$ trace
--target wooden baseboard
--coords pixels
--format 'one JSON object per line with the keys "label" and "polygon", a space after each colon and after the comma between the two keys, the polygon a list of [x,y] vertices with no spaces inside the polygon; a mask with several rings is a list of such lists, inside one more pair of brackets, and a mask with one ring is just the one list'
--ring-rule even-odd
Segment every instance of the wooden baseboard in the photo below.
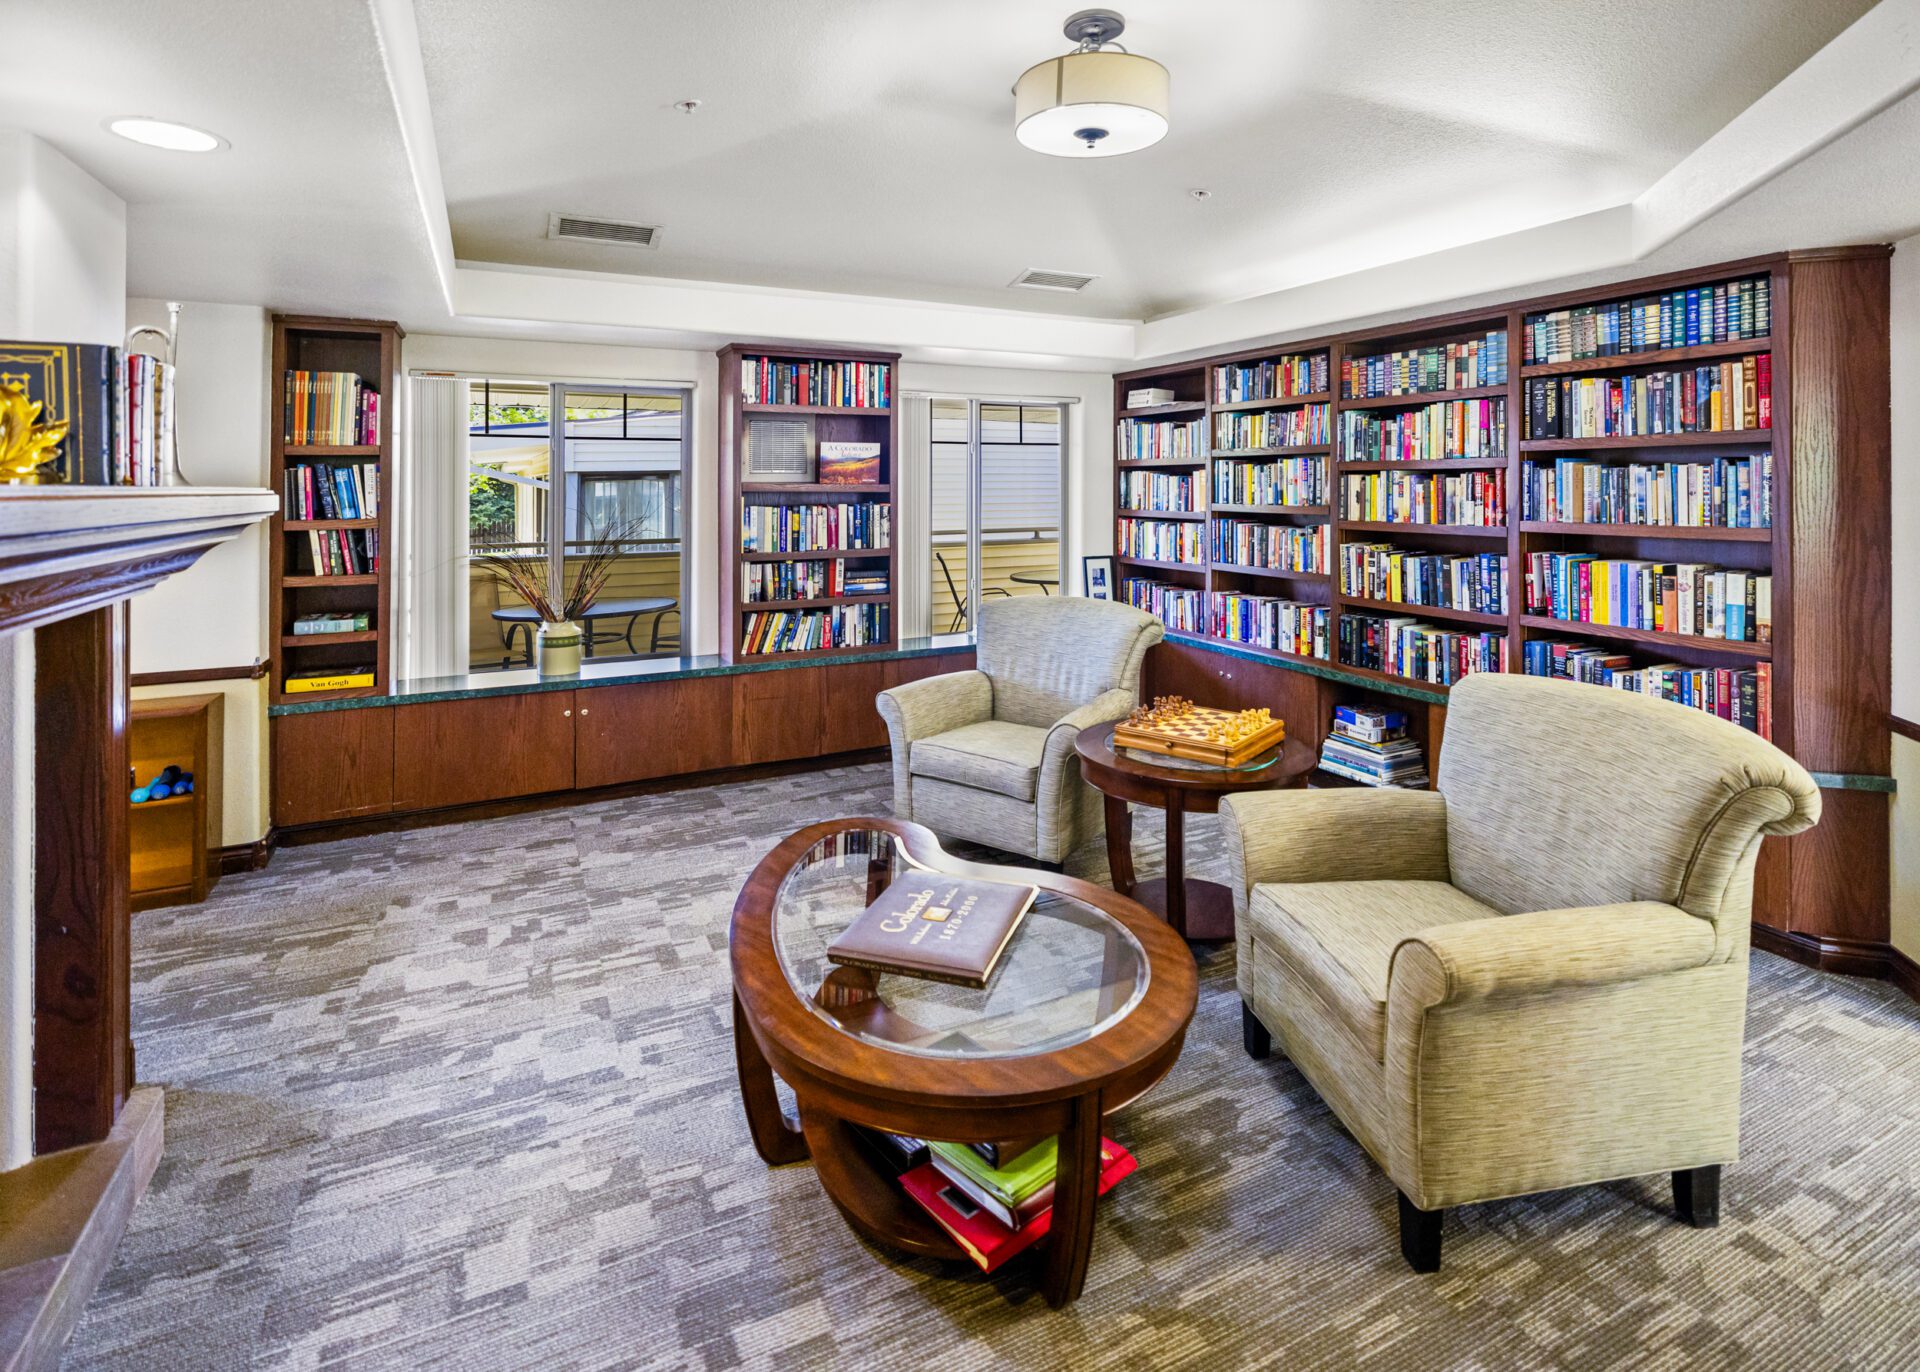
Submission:
{"label": "wooden baseboard", "polygon": [[252,843],[225,846],[214,851],[213,857],[220,875],[231,875],[265,868],[277,843],[277,832],[271,826],[267,833]]}
{"label": "wooden baseboard", "polygon": [[48,1154],[0,1175],[0,1372],[40,1372],[57,1368],[65,1344],[76,1326],[157,1166],[164,1141],[164,1094],[157,1086],[133,1090],[106,1140]]}
{"label": "wooden baseboard", "polygon": [[1920,1002],[1920,965],[1889,943],[1829,938],[1797,932],[1779,930],[1756,922],[1751,926],[1753,946],[1825,972],[1887,980],[1915,1000]]}
{"label": "wooden baseboard", "polygon": [[789,775],[799,772],[888,760],[889,749],[877,748],[846,753],[693,773],[589,789],[577,789],[434,809],[370,816],[273,830],[269,836],[274,846],[299,845],[507,816],[703,786]]}

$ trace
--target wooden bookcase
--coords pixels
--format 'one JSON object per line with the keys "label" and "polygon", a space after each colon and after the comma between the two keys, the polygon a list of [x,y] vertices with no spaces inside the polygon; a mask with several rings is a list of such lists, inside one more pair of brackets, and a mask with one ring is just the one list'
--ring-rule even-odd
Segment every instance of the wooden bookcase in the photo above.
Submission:
{"label": "wooden bookcase", "polygon": [[[727,662],[773,657],[783,661],[821,660],[897,646],[899,634],[898,595],[899,591],[897,475],[899,354],[819,346],[766,345],[738,342],[719,349],[719,443],[720,651]],[[818,479],[786,482],[747,479],[747,429],[757,416],[780,416],[808,421],[815,444],[831,442],[870,443],[880,445],[878,481],[859,484],[821,484]],[[845,504],[885,507],[892,532],[884,548],[765,553],[744,550],[743,511],[749,505]],[[765,357],[782,364],[862,363],[887,367],[886,404],[875,406],[747,403],[742,390],[746,370]],[[849,646],[760,654],[747,651],[744,634],[749,615],[759,612],[826,612],[837,606],[880,606],[885,616],[885,633],[868,642]],[[831,561],[868,571],[886,568],[885,595],[843,594],[773,601],[748,601],[749,565]]]}
{"label": "wooden bookcase", "polygon": [[[393,457],[396,451],[396,414],[400,396],[400,328],[392,322],[288,315],[273,318],[271,371],[267,380],[270,423],[270,484],[282,502],[272,524],[270,562],[270,698],[277,702],[384,694],[390,681]],[[353,372],[380,396],[377,444],[333,446],[295,444],[291,433],[286,390],[286,374],[292,370]],[[378,510],[372,519],[289,519],[285,481],[288,465],[378,465]],[[361,530],[378,537],[378,569],[365,575],[316,575],[310,564],[310,531]],[[371,667],[374,679],[372,686],[337,691],[287,693],[286,680],[293,673],[341,671],[351,667]],[[298,615],[323,612],[366,613],[371,617],[366,631],[298,636],[291,629]]]}
{"label": "wooden bookcase", "polygon": [[[1204,561],[1184,567],[1119,555],[1122,598],[1131,577],[1206,592],[1240,589],[1329,607],[1329,660],[1231,643],[1240,672],[1189,664],[1160,673],[1158,689],[1240,691],[1265,665],[1317,678],[1317,694],[1288,691],[1291,703],[1311,702],[1315,746],[1327,733],[1329,701],[1361,700],[1407,710],[1436,770],[1447,688],[1341,663],[1339,625],[1343,615],[1405,613],[1442,628],[1506,633],[1508,671],[1523,671],[1524,644],[1537,637],[1607,646],[1641,665],[1771,667],[1772,739],[1816,775],[1823,788],[1824,820],[1809,834],[1764,845],[1754,904],[1760,939],[1779,950],[1843,970],[1867,970],[1888,936],[1890,434],[1888,415],[1888,247],[1878,245],[1785,253],[1201,359],[1115,377],[1118,418],[1205,418],[1209,454],[1184,464],[1116,462],[1114,516],[1121,519],[1123,472],[1191,470],[1202,478],[1199,513],[1209,532]],[[1525,612],[1526,557],[1553,550],[1772,573],[1773,637],[1764,644],[1556,621]],[[1696,461],[1773,453],[1772,525],[1763,529],[1527,522],[1521,518],[1523,477],[1531,462],[1570,454],[1605,463]],[[1542,377],[1638,373],[1706,364],[1751,353],[1771,356],[1771,428],[1606,438],[1527,438],[1527,382]],[[1771,280],[1771,333],[1762,338],[1527,365],[1523,340],[1528,315],[1758,277]],[[1212,440],[1220,414],[1314,403],[1328,404],[1332,445],[1265,452],[1262,457],[1319,456],[1331,507],[1262,510],[1214,503]],[[1341,591],[1341,545],[1357,540],[1440,553],[1504,552],[1508,566],[1504,615],[1371,602]],[[1350,463],[1341,450],[1342,413],[1494,396],[1506,399],[1506,449],[1481,460]],[[1509,520],[1499,529],[1360,522],[1338,518],[1342,477],[1352,471],[1504,471]],[[1345,359],[1480,336],[1493,329],[1507,334],[1507,373],[1502,385],[1356,401],[1342,396]],[[1215,560],[1212,532],[1222,516],[1327,527],[1327,573],[1254,572]],[[1320,352],[1328,357],[1329,393],[1268,402],[1214,403],[1213,367]],[[1130,412],[1126,392],[1149,385],[1173,390],[1175,404]],[[1203,622],[1170,641],[1222,648]]]}

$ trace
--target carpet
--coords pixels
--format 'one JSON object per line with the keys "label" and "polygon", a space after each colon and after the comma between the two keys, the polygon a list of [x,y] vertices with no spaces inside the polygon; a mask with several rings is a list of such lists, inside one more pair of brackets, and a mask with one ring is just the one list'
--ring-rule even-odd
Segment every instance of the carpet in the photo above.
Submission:
{"label": "carpet", "polygon": [[[1085,1297],[1061,1313],[1046,1308],[1023,1261],[988,1280],[874,1250],[848,1231],[804,1164],[770,1171],[753,1153],[737,1098],[730,1043],[726,921],[743,874],[781,835],[821,817],[887,813],[887,771],[872,764],[671,792],[279,851],[266,871],[225,878],[206,904],[144,913],[134,920],[134,1016],[140,1079],[167,1087],[167,1148],[154,1182],[66,1355],[68,1372],[259,1369],[1196,1368],[1911,1368],[1920,1344],[1920,1012],[1893,989],[1753,956],[1741,1162],[1725,1174],[1721,1228],[1696,1232],[1675,1222],[1665,1175],[1450,1211],[1443,1272],[1419,1277],[1398,1256],[1394,1190],[1288,1063],[1243,1056],[1231,945],[1201,951],[1201,1002],[1182,1057],[1164,1083],[1110,1126],[1142,1165],[1103,1205]],[[1204,817],[1189,828],[1195,871],[1222,874],[1217,827]],[[1158,818],[1136,824],[1141,874],[1160,870]],[[1076,875],[1107,878],[1097,841],[1068,863]]]}

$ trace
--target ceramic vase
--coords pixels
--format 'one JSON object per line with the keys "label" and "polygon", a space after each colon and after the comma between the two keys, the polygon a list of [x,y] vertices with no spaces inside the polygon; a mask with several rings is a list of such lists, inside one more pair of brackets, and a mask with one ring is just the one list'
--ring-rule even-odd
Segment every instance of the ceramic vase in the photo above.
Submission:
{"label": "ceramic vase", "polygon": [[581,668],[584,635],[579,624],[563,621],[541,623],[536,634],[538,671],[543,676],[566,676],[577,675]]}

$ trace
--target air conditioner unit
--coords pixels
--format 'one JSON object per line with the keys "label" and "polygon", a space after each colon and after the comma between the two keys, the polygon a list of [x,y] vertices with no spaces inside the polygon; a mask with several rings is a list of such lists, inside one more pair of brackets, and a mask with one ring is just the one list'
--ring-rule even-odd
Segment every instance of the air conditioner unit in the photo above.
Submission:
{"label": "air conditioner unit", "polygon": [[814,482],[816,466],[816,434],[812,418],[763,415],[747,416],[743,437],[742,479],[749,482],[803,484]]}

